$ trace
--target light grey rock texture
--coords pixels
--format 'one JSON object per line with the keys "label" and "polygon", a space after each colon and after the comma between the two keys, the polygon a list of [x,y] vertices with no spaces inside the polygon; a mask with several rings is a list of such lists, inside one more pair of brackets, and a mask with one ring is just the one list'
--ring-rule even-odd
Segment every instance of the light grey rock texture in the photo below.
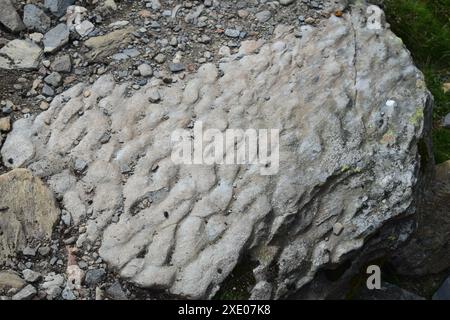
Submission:
{"label": "light grey rock texture", "polygon": [[35,69],[39,66],[39,61],[42,55],[42,49],[36,44],[30,41],[16,39],[9,42],[3,47],[0,50],[0,69]]}
{"label": "light grey rock texture", "polygon": [[65,280],[63,276],[59,274],[51,273],[45,277],[43,282],[41,286],[41,289],[45,292],[47,296],[45,297],[49,300],[52,300],[58,298],[62,291],[62,288],[65,282]]}
{"label": "light grey rock texture", "polygon": [[48,30],[51,24],[51,18],[45,14],[46,13],[34,4],[27,4],[24,8],[24,16],[23,21],[27,28],[33,30],[40,31],[38,32],[44,33]]}
{"label": "light grey rock texture", "polygon": [[[337,268],[372,245],[381,253],[404,241],[412,231],[412,223],[400,224],[403,218],[414,217],[416,189],[420,182],[421,157],[417,143],[428,136],[431,99],[423,78],[401,41],[389,29],[372,30],[365,27],[365,8],[354,8],[340,18],[333,16],[314,27],[302,27],[302,37],[296,37],[293,28],[278,26],[272,41],[248,41],[243,43],[238,53],[223,59],[219,70],[212,64],[204,64],[198,72],[167,86],[156,78],[132,93],[127,90],[128,84],[116,84],[111,75],[102,76],[93,85],[79,84],[54,98],[48,110],[33,118],[19,119],[6,139],[5,146],[16,144],[16,150],[4,147],[1,151],[3,159],[13,158],[9,167],[25,166],[48,181],[51,189],[62,199],[62,206],[72,215],[75,225],[87,217],[87,230],[77,242],[81,245],[101,240],[100,256],[125,279],[145,288],[167,289],[173,295],[191,298],[211,298],[245,255],[259,264],[253,273],[261,289],[270,288],[270,298],[284,298],[309,285],[325,268]],[[264,128],[280,130],[280,169],[277,175],[261,176],[259,165],[178,165],[171,161],[171,135],[175,129],[188,128],[202,120],[204,128],[230,129]],[[81,176],[74,174],[72,166],[76,159],[83,159],[89,165]],[[390,234],[383,231],[386,225],[400,226],[394,241],[387,241]],[[155,103],[149,102],[149,96],[156,88],[162,98]],[[343,225],[338,235],[332,233],[335,223]],[[28,142],[24,151],[18,142],[26,138]],[[97,48],[106,48],[106,39],[102,39]]]}
{"label": "light grey rock texture", "polygon": [[25,27],[16,10],[13,3],[9,0],[1,0],[0,3],[0,23],[6,27],[8,29],[13,32],[18,32],[24,29]]}
{"label": "light grey rock texture", "polygon": [[43,40],[44,46],[44,52],[48,52],[51,53],[57,50],[64,45],[69,41],[70,31],[66,24],[61,23],[56,26],[48,31],[44,36]]}
{"label": "light grey rock texture", "polygon": [[12,300],[29,300],[35,296],[37,292],[37,291],[32,285],[28,285],[22,289],[12,297]]}
{"label": "light grey rock texture", "polygon": [[67,9],[69,6],[74,4],[76,0],[45,0],[44,5],[44,7],[51,11],[54,15],[59,17],[65,14]]}

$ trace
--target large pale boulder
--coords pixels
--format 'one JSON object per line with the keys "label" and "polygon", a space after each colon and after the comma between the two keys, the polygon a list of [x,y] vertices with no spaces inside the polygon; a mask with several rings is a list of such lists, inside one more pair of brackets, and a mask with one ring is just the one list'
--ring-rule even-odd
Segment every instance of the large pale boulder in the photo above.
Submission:
{"label": "large pale boulder", "polygon": [[52,192],[47,188],[39,178],[33,176],[29,170],[25,169],[16,169],[0,176],[0,264],[7,259],[14,256],[18,251],[22,251],[30,242],[37,241],[48,241],[51,236],[53,227],[59,215]]}
{"label": "large pale boulder", "polygon": [[[79,84],[53,99],[49,109],[38,116],[17,121],[0,152],[8,167],[26,166],[36,174],[46,179],[76,223],[86,220],[88,230],[79,237],[78,245],[101,241],[99,252],[102,258],[125,279],[145,288],[164,289],[176,296],[192,298],[211,298],[240,262],[251,260],[258,266],[253,271],[258,297],[285,298],[315,282],[323,270],[341,268],[371,249],[383,253],[405,241],[412,232],[417,195],[427,163],[429,127],[432,101],[423,79],[402,42],[389,29],[366,28],[365,7],[355,7],[341,17],[332,16],[315,27],[302,27],[300,36],[290,27],[278,26],[272,41],[244,41],[239,53],[223,59],[218,69],[214,64],[204,64],[198,72],[169,85],[155,79],[141,89],[131,92],[127,83],[117,85],[110,74],[101,77],[93,85]],[[179,129],[190,130],[202,121],[204,129],[279,129],[279,170],[272,175],[262,175],[265,164],[232,165],[178,164],[172,161],[171,133]],[[395,237],[386,231],[386,226],[397,226]]]}

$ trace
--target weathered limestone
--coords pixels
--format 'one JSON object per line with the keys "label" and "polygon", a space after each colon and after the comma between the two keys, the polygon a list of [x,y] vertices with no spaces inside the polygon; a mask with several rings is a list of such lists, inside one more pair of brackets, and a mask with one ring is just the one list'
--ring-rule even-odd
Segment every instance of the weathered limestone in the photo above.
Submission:
{"label": "weathered limestone", "polygon": [[[47,179],[51,189],[62,199],[62,205],[71,215],[75,224],[87,220],[87,231],[78,240],[78,246],[101,239],[100,256],[112,267],[117,269],[122,277],[142,287],[164,289],[175,295],[191,298],[211,298],[245,254],[260,264],[254,271],[257,287],[252,297],[284,298],[310,283],[323,268],[340,266],[351,255],[355,256],[388,222],[412,215],[415,210],[415,193],[422,165],[418,142],[427,137],[431,101],[421,73],[414,67],[409,53],[398,38],[388,29],[372,30],[365,27],[364,9],[357,8],[339,18],[333,16],[316,27],[302,27],[302,37],[296,37],[291,28],[278,26],[274,40],[265,44],[261,41],[244,42],[238,54],[224,58],[219,70],[212,64],[204,64],[198,72],[168,86],[156,79],[137,91],[129,92],[126,84],[116,84],[111,75],[104,75],[92,85],[78,84],[54,99],[49,108],[34,119],[21,119],[16,122],[0,153],[9,167],[27,167],[37,175]],[[280,129],[280,169],[276,175],[261,176],[259,165],[178,165],[171,161],[171,134],[178,129],[188,129],[201,120],[204,128],[229,129]],[[106,57],[108,41],[90,38],[98,44],[92,47],[92,58]],[[400,243],[408,237],[413,228],[405,228],[396,242]],[[160,99],[150,99],[157,90]]]}
{"label": "weathered limestone", "polygon": [[55,201],[51,192],[42,182],[39,178],[33,177],[29,170],[23,169],[16,169],[0,176],[0,213],[1,217],[0,222],[0,264],[8,258],[14,256],[17,251],[22,251],[26,246],[29,241],[38,240],[48,240],[51,236],[53,227],[59,215],[59,211],[55,205]]}

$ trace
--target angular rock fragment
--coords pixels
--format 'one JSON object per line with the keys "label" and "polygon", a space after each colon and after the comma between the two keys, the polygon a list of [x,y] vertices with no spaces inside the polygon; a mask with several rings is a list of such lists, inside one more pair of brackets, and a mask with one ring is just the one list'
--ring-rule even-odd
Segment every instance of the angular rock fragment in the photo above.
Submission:
{"label": "angular rock fragment", "polygon": [[51,53],[58,50],[59,48],[68,43],[70,34],[69,29],[64,23],[60,23],[45,34],[43,39],[44,47],[44,52],[48,52]]}
{"label": "angular rock fragment", "polygon": [[27,4],[24,8],[24,16],[23,21],[28,29],[35,30],[39,32],[44,33],[48,30],[51,24],[51,19],[45,14],[46,13],[34,4]]}
{"label": "angular rock fragment", "polygon": [[9,0],[3,0],[1,1],[0,2],[0,23],[2,24],[11,31],[14,32],[18,32],[24,29],[25,27],[20,17],[14,7],[12,2]]}
{"label": "angular rock fragment", "polygon": [[38,67],[40,59],[42,55],[42,50],[39,46],[34,43],[30,41],[16,39],[9,42],[6,45],[0,49],[0,69],[35,69]]}
{"label": "angular rock fragment", "polygon": [[65,54],[61,56],[56,58],[55,59],[51,65],[51,67],[52,71],[59,72],[67,73],[71,71],[72,65],[71,59],[69,55],[67,54]]}
{"label": "angular rock fragment", "polygon": [[44,5],[45,8],[52,12],[55,16],[59,17],[65,14],[67,8],[75,3],[75,0],[45,0]]}
{"label": "angular rock fragment", "polygon": [[35,296],[37,292],[37,291],[32,285],[28,285],[25,287],[17,293],[12,297],[12,300],[29,300]]}

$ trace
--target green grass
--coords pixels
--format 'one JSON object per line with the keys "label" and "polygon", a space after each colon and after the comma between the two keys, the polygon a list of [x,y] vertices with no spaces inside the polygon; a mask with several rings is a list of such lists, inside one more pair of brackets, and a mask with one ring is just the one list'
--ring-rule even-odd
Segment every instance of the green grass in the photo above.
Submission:
{"label": "green grass", "polygon": [[411,52],[418,67],[424,72],[428,88],[435,98],[433,140],[436,162],[440,163],[450,159],[450,130],[441,128],[440,122],[444,116],[450,112],[450,92],[444,93],[442,86],[444,82],[450,82],[450,0],[385,0],[384,5],[387,19],[393,31],[401,38]]}

